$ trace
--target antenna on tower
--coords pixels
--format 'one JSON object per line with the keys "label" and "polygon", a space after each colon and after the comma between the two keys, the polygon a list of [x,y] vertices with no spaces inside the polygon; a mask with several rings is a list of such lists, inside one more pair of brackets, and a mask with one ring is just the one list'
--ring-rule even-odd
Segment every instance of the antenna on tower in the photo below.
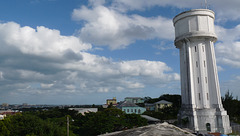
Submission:
{"label": "antenna on tower", "polygon": [[207,0],[205,0],[205,9],[209,8],[208,7]]}

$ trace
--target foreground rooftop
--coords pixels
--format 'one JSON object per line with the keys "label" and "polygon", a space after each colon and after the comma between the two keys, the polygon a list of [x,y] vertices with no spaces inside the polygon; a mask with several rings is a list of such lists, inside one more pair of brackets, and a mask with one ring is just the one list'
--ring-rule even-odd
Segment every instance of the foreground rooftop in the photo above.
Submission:
{"label": "foreground rooftop", "polygon": [[132,129],[121,131],[110,133],[102,135],[100,136],[194,136],[194,135],[187,131],[181,129],[173,125],[166,123],[157,123],[159,124],[155,124],[142,127]]}

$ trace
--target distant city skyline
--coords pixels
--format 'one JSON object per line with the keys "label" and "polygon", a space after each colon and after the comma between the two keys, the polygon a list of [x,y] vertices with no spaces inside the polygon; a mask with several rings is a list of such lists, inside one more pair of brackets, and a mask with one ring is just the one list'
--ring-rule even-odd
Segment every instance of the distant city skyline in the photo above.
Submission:
{"label": "distant city skyline", "polygon": [[[174,44],[174,28],[172,22],[173,17],[181,12],[193,9],[205,8],[205,1],[173,0],[164,1],[162,0],[111,0],[90,0],[86,1],[72,0],[26,0],[22,1],[16,0],[0,1],[0,44],[1,48],[0,53],[0,103],[19,104],[25,103],[32,104],[74,104],[78,105],[87,104],[102,104],[106,103],[106,99],[110,99],[116,97],[118,101],[124,100],[125,97],[148,97],[156,98],[163,94],[180,94],[180,78],[179,53]],[[220,85],[222,96],[229,90],[235,97],[240,96],[240,18],[239,10],[240,1],[208,0],[208,8],[215,12],[215,30],[218,37],[215,48]]]}

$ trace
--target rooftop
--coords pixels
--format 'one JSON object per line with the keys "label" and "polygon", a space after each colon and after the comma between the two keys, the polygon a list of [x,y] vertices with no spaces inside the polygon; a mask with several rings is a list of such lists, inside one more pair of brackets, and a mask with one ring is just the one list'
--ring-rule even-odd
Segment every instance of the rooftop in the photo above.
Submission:
{"label": "rooftop", "polygon": [[129,101],[124,101],[123,103],[118,106],[120,107],[139,107],[137,105]]}
{"label": "rooftop", "polygon": [[160,120],[156,118],[150,117],[152,116],[144,115],[140,115],[141,117],[147,119],[149,121],[159,122]]}
{"label": "rooftop", "polygon": [[156,104],[172,104],[172,102],[169,102],[165,100],[162,100],[155,103]]}
{"label": "rooftop", "polygon": [[127,97],[124,99],[142,99],[144,98],[138,97]]}
{"label": "rooftop", "polygon": [[194,136],[194,135],[187,131],[181,129],[173,125],[171,125],[167,123],[157,123],[159,124],[155,124],[142,127],[132,129],[116,132],[111,133],[102,135],[103,136],[140,136],[138,135],[145,136]]}

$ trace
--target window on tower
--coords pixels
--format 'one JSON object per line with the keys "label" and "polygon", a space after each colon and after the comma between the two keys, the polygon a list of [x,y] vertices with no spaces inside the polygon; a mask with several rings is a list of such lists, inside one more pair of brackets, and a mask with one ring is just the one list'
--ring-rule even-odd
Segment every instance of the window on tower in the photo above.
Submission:
{"label": "window on tower", "polygon": [[204,53],[204,46],[202,46],[202,49]]}
{"label": "window on tower", "polygon": [[199,76],[197,79],[199,84],[200,80],[199,82]]}
{"label": "window on tower", "polygon": [[195,52],[197,52],[197,47],[195,45]]}
{"label": "window on tower", "polygon": [[201,100],[201,96],[199,92],[199,100]]}
{"label": "window on tower", "polygon": [[198,67],[198,62],[196,60],[196,67]]}

